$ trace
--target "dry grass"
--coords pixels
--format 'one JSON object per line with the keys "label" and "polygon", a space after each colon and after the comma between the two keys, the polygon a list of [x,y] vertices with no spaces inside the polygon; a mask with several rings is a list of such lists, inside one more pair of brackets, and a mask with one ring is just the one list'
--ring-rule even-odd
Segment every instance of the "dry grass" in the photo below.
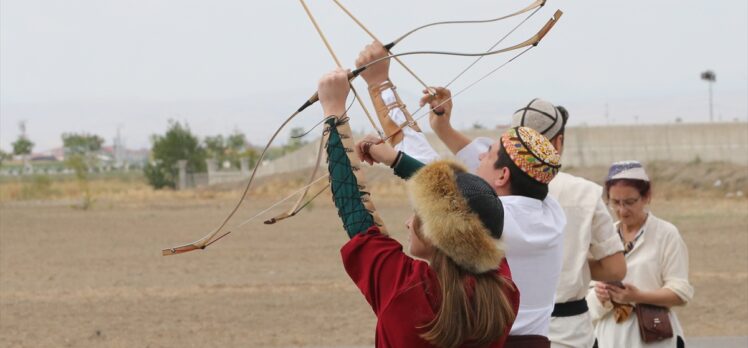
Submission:
{"label": "dry grass", "polygon": [[[177,191],[169,189],[155,190],[146,183],[145,179],[140,176],[95,178],[88,181],[88,186],[95,202],[127,202],[133,204],[160,201],[164,202],[188,199],[197,199],[201,200],[232,197],[236,196],[236,192],[225,192],[218,190],[195,190]],[[83,199],[84,191],[80,183],[73,179],[67,178],[53,180],[52,177],[37,176],[16,180],[8,180],[0,182],[0,203],[16,201],[69,201],[74,202]]]}
{"label": "dry grass", "polygon": [[[307,179],[299,173],[262,178],[230,224],[234,233],[204,251],[169,257],[160,256],[160,249],[195,240],[216,227],[239,197],[244,183],[180,192],[168,190],[154,191],[139,178],[98,178],[89,183],[96,202],[90,211],[71,209],[60,202],[78,199],[81,194],[75,180],[50,182],[45,192],[51,200],[22,197],[24,185],[34,185],[33,181],[0,181],[0,347],[174,347],[267,347],[373,345],[374,315],[341,267],[339,249],[346,239],[327,191],[299,215],[271,226],[258,221],[233,229],[243,220],[303,186]],[[683,169],[680,173],[653,174],[660,190],[653,203],[653,213],[677,225],[690,250],[691,281],[697,291],[693,303],[676,310],[688,336],[745,335],[748,329],[748,199],[725,197],[725,188],[702,185],[694,189],[683,177],[697,178],[697,183],[713,180],[715,169]],[[401,225],[410,212],[401,181],[392,177],[386,167],[366,171],[377,208],[394,237],[405,243],[406,235]],[[277,213],[291,205],[290,200],[262,217]],[[726,174],[743,172],[723,168]],[[679,176],[669,182],[664,175]]]}
{"label": "dry grass", "polygon": [[[726,163],[654,163],[645,165],[654,183],[654,200],[670,200],[684,198],[729,198],[742,199],[748,192],[748,168]],[[130,206],[145,206],[151,204],[169,204],[173,202],[187,201],[237,200],[246,186],[246,181],[203,188],[179,191],[169,189],[153,190],[139,172],[130,174],[91,178],[88,183],[94,205],[126,204]],[[59,201],[77,207],[84,199],[84,193],[80,184],[72,178],[37,176],[0,180],[0,203],[18,201]],[[301,192],[300,188],[308,184],[310,172],[294,172],[257,178],[246,200],[264,199],[279,200],[283,198],[293,202]],[[403,181],[391,174],[391,170],[383,166],[366,168],[367,183],[377,200],[397,200],[406,198]],[[607,170],[604,166],[584,168],[565,168],[569,172],[601,183]],[[308,198],[314,193],[322,190],[327,183],[327,179],[323,179],[311,187]],[[318,199],[331,200],[330,191],[324,191]]]}

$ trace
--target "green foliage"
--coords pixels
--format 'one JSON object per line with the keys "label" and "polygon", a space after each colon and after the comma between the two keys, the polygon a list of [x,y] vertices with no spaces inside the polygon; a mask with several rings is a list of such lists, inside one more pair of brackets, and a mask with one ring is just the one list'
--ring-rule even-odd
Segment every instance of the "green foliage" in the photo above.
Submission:
{"label": "green foliage", "polygon": [[249,157],[250,167],[253,167],[259,155],[256,150],[248,147],[246,137],[244,134],[235,129],[234,133],[226,137],[219,135],[206,137],[204,142],[208,158],[216,159],[219,164],[229,161],[233,167],[240,167],[240,158]]}
{"label": "green foliage", "polygon": [[164,166],[157,163],[147,163],[144,168],[144,174],[147,179],[149,184],[155,189],[170,188],[175,188],[176,185],[173,172],[169,170]]}
{"label": "green foliage", "polygon": [[248,158],[249,160],[249,168],[254,168],[257,163],[260,154],[258,150],[250,147],[248,147],[238,154],[240,158]]}
{"label": "green foliage", "polygon": [[29,140],[25,135],[20,135],[16,141],[12,143],[13,151],[13,155],[26,155],[31,154],[32,150],[35,144]]}
{"label": "green foliage", "polygon": [[291,129],[289,140],[287,144],[284,148],[284,153],[288,153],[294,151],[308,143],[302,136],[305,132],[304,128],[296,127]]}
{"label": "green foliage", "polygon": [[242,133],[235,129],[235,132],[227,137],[226,142],[226,147],[231,151],[237,152],[241,152],[247,145],[246,136]]}
{"label": "green foliage", "polygon": [[224,139],[222,135],[218,135],[214,136],[207,136],[204,141],[206,152],[207,157],[215,159],[220,163],[224,161],[227,153],[227,148]]}
{"label": "green foliage", "polygon": [[12,159],[12,155],[11,154],[6,152],[1,149],[0,150],[0,167],[5,162]]}
{"label": "green foliage", "polygon": [[198,138],[192,134],[187,124],[183,125],[175,120],[169,120],[169,127],[164,135],[153,135],[151,140],[153,144],[151,151],[153,162],[148,164],[144,169],[144,173],[150,185],[157,189],[168,187],[175,188],[177,180],[178,172],[176,165],[178,160],[187,160],[187,172],[201,172],[205,171],[206,165],[205,161],[206,157],[206,150],[202,147]]}
{"label": "green foliage", "polygon": [[75,133],[64,133],[62,136],[64,150],[66,155],[65,163],[68,167],[73,169],[81,191],[83,195],[81,203],[77,208],[87,210],[92,207],[94,201],[89,186],[89,176],[88,178],[89,168],[94,167],[96,160],[95,155],[100,149],[105,140],[101,136],[83,133],[79,134]]}
{"label": "green foliage", "polygon": [[89,186],[88,170],[89,168],[87,156],[80,153],[74,153],[67,156],[65,161],[67,166],[73,169],[80,189],[83,194],[80,209],[87,210],[92,207],[94,199],[93,200]]}
{"label": "green foliage", "polygon": [[64,133],[62,136],[63,144],[66,154],[88,155],[100,151],[101,147],[104,142],[103,138],[97,135],[69,133]]}
{"label": "green foliage", "polygon": [[83,155],[79,154],[68,155],[65,161],[66,165],[70,168],[74,170],[77,180],[82,181],[86,181],[88,178],[88,167],[86,159]]}

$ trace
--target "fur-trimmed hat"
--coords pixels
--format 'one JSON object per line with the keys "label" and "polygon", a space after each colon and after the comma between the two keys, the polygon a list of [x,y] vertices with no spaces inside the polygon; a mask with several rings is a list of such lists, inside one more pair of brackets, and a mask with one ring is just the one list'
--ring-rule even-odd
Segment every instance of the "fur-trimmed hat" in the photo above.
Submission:
{"label": "fur-trimmed hat", "polygon": [[477,274],[497,269],[505,254],[496,239],[500,238],[503,230],[504,211],[500,201],[491,186],[478,176],[468,173],[466,168],[456,162],[448,161],[436,161],[419,170],[407,183],[408,192],[412,203],[423,224],[422,235],[429,243],[443,252],[456,263],[468,271]]}
{"label": "fur-trimmed hat", "polygon": [[512,118],[512,127],[528,127],[537,131],[549,139],[551,139],[563,131],[568,118],[568,112],[562,106],[556,107],[550,102],[537,98],[529,102],[526,106],[516,111]]}
{"label": "fur-trimmed hat", "polygon": [[543,184],[548,184],[555,176],[558,172],[561,166],[560,161],[560,156],[548,139],[533,129],[528,127],[515,127],[507,130],[501,137],[501,143],[514,164],[525,173],[535,180]]}

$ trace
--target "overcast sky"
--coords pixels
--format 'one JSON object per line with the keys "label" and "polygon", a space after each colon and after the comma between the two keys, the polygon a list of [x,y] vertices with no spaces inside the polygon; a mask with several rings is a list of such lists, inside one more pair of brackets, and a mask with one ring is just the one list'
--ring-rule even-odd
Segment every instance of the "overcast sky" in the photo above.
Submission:
{"label": "overcast sky", "polygon": [[[165,132],[169,118],[185,122],[200,136],[231,133],[235,128],[245,133],[253,144],[263,145],[278,125],[315,90],[318,77],[335,66],[298,1],[78,0],[1,0],[0,5],[0,149],[7,151],[19,133],[18,121],[26,120],[29,138],[37,144],[35,152],[61,146],[61,132],[88,132],[103,136],[109,144],[119,128],[129,148],[148,147],[150,134]],[[693,0],[643,1],[548,0],[548,4],[503,43],[504,47],[524,40],[536,32],[558,8],[564,10],[564,16],[540,45],[455,99],[455,124],[466,128],[476,122],[489,126],[508,123],[512,111],[537,96],[568,107],[573,125],[673,122],[678,116],[686,122],[708,121],[708,86],[699,77],[702,70],[713,69],[718,76],[714,87],[715,119],[748,121],[748,2],[744,0],[698,1]],[[376,35],[387,42],[414,27],[433,21],[494,18],[527,6],[532,0],[476,1],[342,1]],[[499,23],[428,28],[404,40],[393,52],[426,49],[468,52],[481,52],[523,19],[519,16]],[[307,0],[339,58],[350,68],[358,52],[371,39],[330,1]],[[427,55],[402,59],[430,85],[443,85],[472,60],[465,58]],[[391,74],[407,104],[415,106],[421,87],[393,62]],[[458,90],[510,58],[512,53],[486,58],[452,86]],[[321,118],[320,108],[309,108],[292,126],[310,127]],[[356,105],[351,120],[356,131],[372,129]],[[360,80],[355,86],[365,93],[365,86]]]}

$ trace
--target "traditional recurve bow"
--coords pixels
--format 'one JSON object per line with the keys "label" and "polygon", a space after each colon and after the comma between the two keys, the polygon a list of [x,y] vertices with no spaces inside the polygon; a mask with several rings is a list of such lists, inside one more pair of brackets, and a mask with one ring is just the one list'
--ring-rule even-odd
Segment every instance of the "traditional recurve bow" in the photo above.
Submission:
{"label": "traditional recurve bow", "polygon": [[[487,54],[496,54],[527,47],[528,49],[537,45],[553,26],[563,13],[558,10],[549,21],[536,35],[521,43],[498,51],[491,51],[511,33],[504,36],[490,48],[488,52],[477,54],[470,54],[429,51],[429,53],[455,55],[477,56],[477,58],[446,85],[445,88],[455,81]],[[309,188],[304,192],[290,209],[282,214],[265,221],[266,224],[272,224],[283,219],[294,216],[306,206],[322,192],[328,188],[325,186],[316,194],[311,198],[302,204]],[[454,98],[506,65],[526,52],[528,50],[524,50],[514,57],[467,87],[457,92],[453,96],[439,104],[439,106]],[[407,121],[398,126],[395,132],[385,137],[380,134],[380,143],[386,141],[399,133],[407,126],[411,126],[419,119],[429,113],[424,113],[415,117],[411,121]],[[340,68],[339,61],[331,49],[329,43],[319,28],[316,22],[306,6],[303,0],[300,0],[304,6],[312,22],[328,48],[328,49]],[[318,157],[310,181],[313,180],[319,166],[322,152],[318,152]],[[366,65],[369,66],[385,59],[392,58],[398,59],[396,54],[379,59]],[[515,15],[527,12],[536,7],[529,7],[513,14]],[[400,55],[419,54],[424,54],[421,52],[409,52]],[[513,29],[512,32],[533,15],[532,14]],[[416,75],[402,63],[401,64],[414,76]],[[452,24],[457,22],[453,21],[451,22],[439,22],[443,24]],[[491,20],[493,21],[509,17],[506,16]],[[353,93],[357,96],[355,89],[351,86]],[[417,113],[422,109],[420,108],[413,113]],[[545,1],[540,2],[539,7]],[[355,18],[356,23],[360,22]],[[369,32],[367,28],[363,30]],[[347,9],[343,9],[348,13]],[[366,110],[365,106],[361,106]]]}
{"label": "traditional recurve bow", "polygon": [[[505,16],[484,20],[443,21],[427,24],[414,29],[384,47],[389,49],[406,37],[421,29],[438,25],[451,24],[482,23],[494,22],[516,16],[530,11],[535,10],[487,50],[488,54],[530,18],[545,4],[546,0],[537,0],[532,4],[520,10]],[[291,208],[285,212],[265,221],[266,224],[273,224],[281,220],[294,216],[305,207],[322,192],[327,189],[327,185],[305,202],[304,200],[310,188],[306,189]],[[300,1],[306,13],[338,67],[343,67],[304,0]],[[375,41],[380,41],[375,35],[338,0],[333,0],[338,6],[345,13],[364,31]],[[551,20],[548,28],[544,28],[539,34],[523,43],[507,49],[507,51],[537,44],[553,25],[555,20]],[[404,127],[413,125],[417,119],[423,118],[424,114],[400,125],[395,132],[385,137],[379,129],[374,125],[381,139],[385,141],[399,133]],[[448,87],[484,57],[485,53],[477,56],[475,60],[448,82],[444,87]],[[389,56],[396,61],[428,90],[431,89],[396,55]],[[361,100],[352,84],[351,90],[369,119],[374,124],[370,113]],[[318,170],[322,155],[321,146],[309,181],[313,180]],[[556,21],[561,14],[559,10],[555,16]],[[417,114],[423,107],[419,107],[413,114]],[[488,74],[493,74],[498,68]],[[465,91],[463,90],[451,98]],[[439,54],[450,54],[445,52]],[[324,141],[324,137],[320,140]]]}
{"label": "traditional recurve bow", "polygon": [[[205,236],[191,243],[161,250],[164,256],[179,254],[195,250],[202,250],[229,234],[231,230],[224,232],[225,227],[237,211],[248,194],[255,177],[268,150],[282,129],[294,118],[304,110],[318,101],[318,95],[316,92],[305,101],[298,109],[289,116],[273,134],[262,151],[238,202],[217,228]],[[480,57],[498,54],[527,47],[528,48],[489,73],[489,75],[523,54],[531,48],[537,45],[553,26],[561,15],[562,11],[556,11],[554,17],[546,23],[540,31],[532,37],[516,45],[496,50],[492,50],[482,53],[469,53],[438,51],[415,51],[389,55],[376,60],[354,70],[349,73],[349,80],[353,80],[368,67],[385,59],[390,59],[410,55],[422,55],[427,54],[461,56]],[[417,28],[400,37],[391,44],[390,48],[417,30],[434,25],[460,23],[466,21],[450,21],[434,23]],[[323,176],[312,181],[302,189],[307,190],[297,202],[302,202],[310,186],[327,176]],[[486,75],[453,96],[453,98],[487,77]],[[311,201],[311,199],[298,208],[294,210],[290,216],[294,215]],[[242,226],[259,215],[258,214],[238,226]],[[407,123],[400,126],[399,131],[409,124]],[[324,189],[313,196],[312,199],[321,193]],[[324,139],[321,140],[320,147],[324,143]],[[278,201],[273,207],[280,203]]]}

